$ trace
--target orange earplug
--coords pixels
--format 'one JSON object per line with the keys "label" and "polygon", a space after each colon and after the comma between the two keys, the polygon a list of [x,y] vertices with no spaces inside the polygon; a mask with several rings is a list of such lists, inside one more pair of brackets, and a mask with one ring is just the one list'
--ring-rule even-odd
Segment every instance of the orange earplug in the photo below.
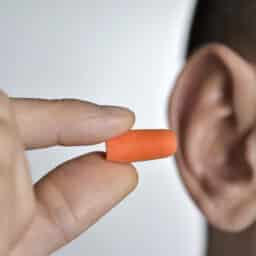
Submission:
{"label": "orange earplug", "polygon": [[167,157],[175,153],[177,148],[176,136],[174,132],[169,130],[131,130],[126,133],[120,136],[110,139],[106,143],[106,156],[107,160],[118,162],[130,162],[150,160]]}

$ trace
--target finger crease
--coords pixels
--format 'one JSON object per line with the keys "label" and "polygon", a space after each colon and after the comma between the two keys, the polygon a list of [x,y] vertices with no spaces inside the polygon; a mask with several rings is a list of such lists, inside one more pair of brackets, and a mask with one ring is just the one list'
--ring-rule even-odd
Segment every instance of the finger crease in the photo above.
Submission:
{"label": "finger crease", "polygon": [[[60,188],[56,185],[54,181],[49,177],[48,181],[50,185],[55,191],[57,195],[57,198],[62,202],[61,206],[56,206],[52,205],[48,208],[48,214],[50,215],[50,219],[54,225],[59,231],[63,237],[65,244],[73,239],[73,231],[72,225],[74,228],[79,221],[79,218],[75,215],[70,204],[70,203],[64,195]],[[67,219],[67,215],[69,218]],[[63,217],[64,214],[64,219]]]}

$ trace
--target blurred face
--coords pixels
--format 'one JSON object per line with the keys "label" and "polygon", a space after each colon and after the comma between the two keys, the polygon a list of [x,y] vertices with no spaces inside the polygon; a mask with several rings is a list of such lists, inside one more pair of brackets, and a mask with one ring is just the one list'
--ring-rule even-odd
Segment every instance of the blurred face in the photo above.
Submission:
{"label": "blurred face", "polygon": [[178,134],[179,148],[176,158],[181,176],[188,190],[195,202],[205,215],[210,223],[221,229],[231,231],[238,231],[246,227],[256,220],[256,215],[256,121],[256,68],[232,50],[222,45],[215,44],[207,46],[195,53],[185,66],[176,83],[175,88],[171,96],[169,107],[169,117],[170,125]]}

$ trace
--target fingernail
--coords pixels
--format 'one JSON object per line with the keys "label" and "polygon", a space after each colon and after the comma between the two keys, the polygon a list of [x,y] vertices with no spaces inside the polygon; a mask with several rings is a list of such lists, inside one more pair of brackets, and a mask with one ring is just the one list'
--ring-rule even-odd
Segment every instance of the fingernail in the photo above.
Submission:
{"label": "fingernail", "polygon": [[102,105],[99,107],[103,108],[104,112],[108,115],[111,115],[113,117],[122,118],[127,118],[131,119],[134,124],[135,118],[135,113],[129,109],[125,107],[116,106],[106,105]]}

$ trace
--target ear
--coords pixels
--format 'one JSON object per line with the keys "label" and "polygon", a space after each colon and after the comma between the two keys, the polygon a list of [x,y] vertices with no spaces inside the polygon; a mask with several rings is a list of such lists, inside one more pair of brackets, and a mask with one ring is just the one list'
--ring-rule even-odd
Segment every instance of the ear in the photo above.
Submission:
{"label": "ear", "polygon": [[177,133],[179,144],[179,149],[176,157],[181,176],[193,199],[211,223],[221,229],[228,231],[238,231],[246,227],[256,219],[256,101],[256,76],[253,67],[230,49],[214,43],[200,50],[189,60],[177,81],[169,106],[169,114],[171,126]]}

